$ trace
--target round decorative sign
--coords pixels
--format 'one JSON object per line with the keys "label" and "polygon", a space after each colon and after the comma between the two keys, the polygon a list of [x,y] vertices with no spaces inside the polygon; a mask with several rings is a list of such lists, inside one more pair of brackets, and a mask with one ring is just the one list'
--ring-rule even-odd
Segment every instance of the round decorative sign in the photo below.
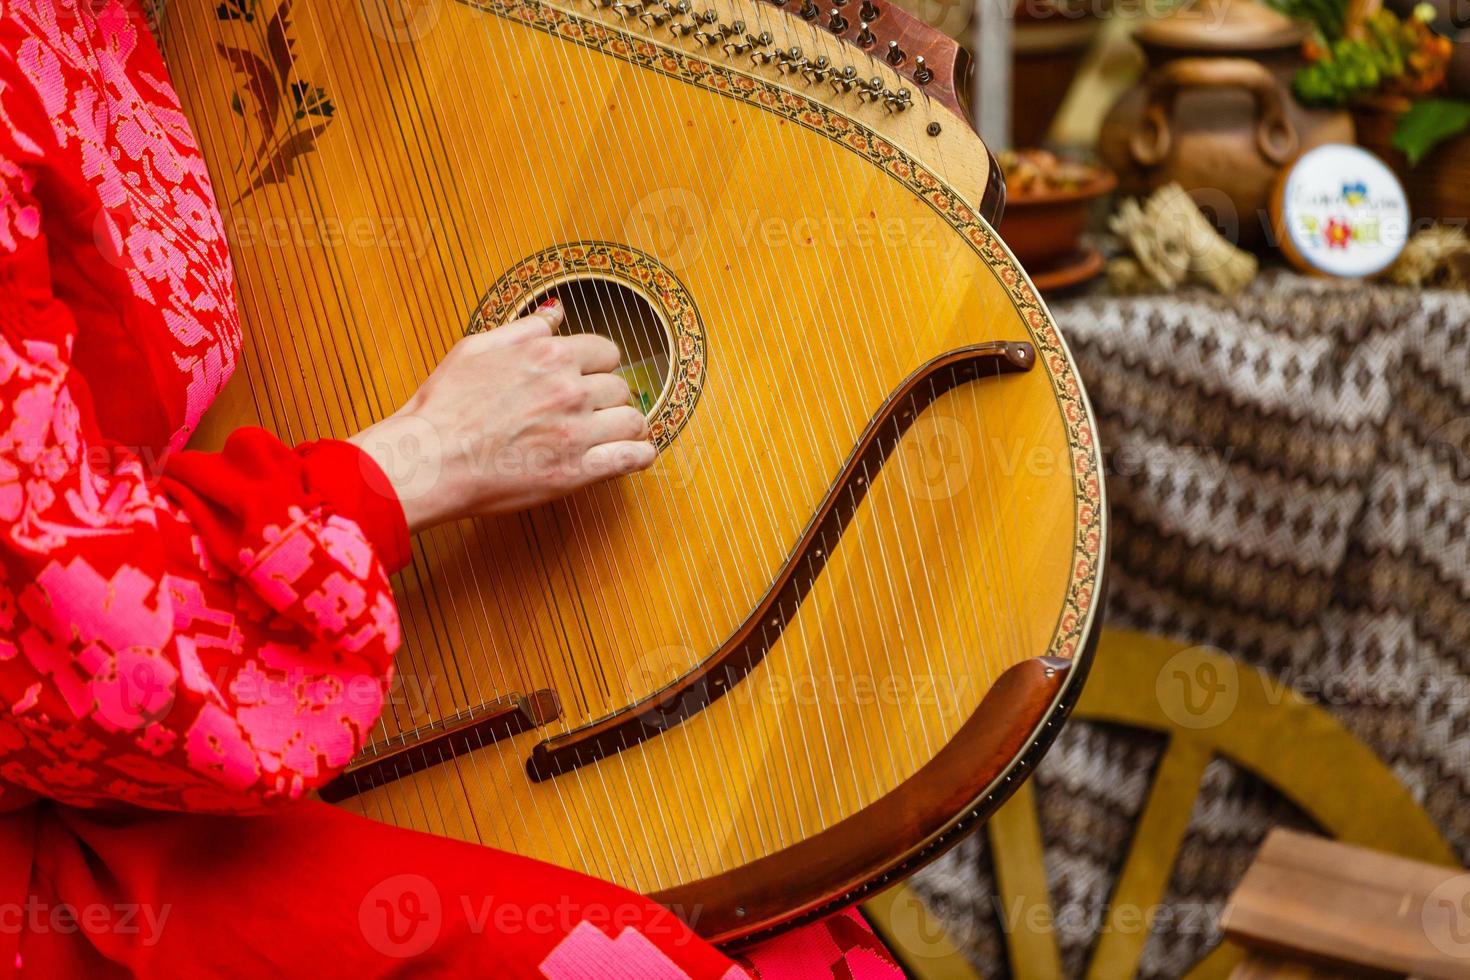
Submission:
{"label": "round decorative sign", "polygon": [[1410,214],[1405,191],[1395,174],[1373,153],[1350,144],[1325,144],[1302,154],[1278,180],[1272,211],[1282,251],[1298,268],[1344,278],[1368,277],[1383,271],[1397,258],[1406,243],[1410,228]]}

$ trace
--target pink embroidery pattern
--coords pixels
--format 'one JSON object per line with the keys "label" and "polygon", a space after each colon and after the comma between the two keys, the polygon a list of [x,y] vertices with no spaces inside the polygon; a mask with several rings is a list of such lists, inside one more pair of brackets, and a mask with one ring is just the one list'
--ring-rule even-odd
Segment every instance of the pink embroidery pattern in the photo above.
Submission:
{"label": "pink embroidery pattern", "polygon": [[817,980],[822,977],[837,980],[893,980],[902,974],[892,957],[857,911],[850,910],[766,941],[747,952],[742,958],[753,974],[754,980]]}
{"label": "pink embroidery pattern", "polygon": [[[385,572],[360,528],[309,495],[301,457],[259,431],[185,477],[151,472],[140,450],[178,450],[231,373],[240,344],[230,262],[207,173],[152,40],[130,3],[14,0],[0,9],[0,784],[0,799],[14,798],[17,787],[82,806],[121,800],[159,808],[240,811],[300,797],[335,774],[356,752],[381,710],[400,630]],[[170,410],[165,446],[120,448],[104,437],[109,419],[92,417],[93,394],[109,385],[152,383]],[[91,330],[146,343],[156,378],[80,377],[73,353]],[[220,491],[247,479],[255,489],[235,501]]]}
{"label": "pink embroidery pattern", "polygon": [[[564,937],[540,965],[540,971],[549,980],[691,980],[691,976],[644,935],[631,928],[624,928],[614,940],[590,922],[582,921]],[[751,980],[749,974],[733,965],[720,980]]]}

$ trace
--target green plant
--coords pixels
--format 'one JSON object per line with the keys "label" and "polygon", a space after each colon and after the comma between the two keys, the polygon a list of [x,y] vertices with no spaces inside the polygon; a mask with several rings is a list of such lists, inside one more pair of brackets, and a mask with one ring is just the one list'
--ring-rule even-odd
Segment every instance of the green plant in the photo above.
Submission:
{"label": "green plant", "polygon": [[1427,23],[1433,16],[1433,8],[1416,10],[1413,16],[1405,21],[1382,9],[1366,20],[1357,36],[1330,38],[1320,33],[1307,43],[1305,53],[1309,63],[1296,73],[1293,88],[1304,104],[1344,106],[1368,95],[1383,93],[1404,95],[1414,98],[1428,95],[1443,87],[1451,49],[1450,42],[1432,31]]}
{"label": "green plant", "polygon": [[1410,165],[1414,166],[1438,144],[1470,129],[1470,102],[1446,99],[1432,99],[1417,102],[1400,117],[1392,138],[1393,145],[1404,153]]}
{"label": "green plant", "polygon": [[1274,8],[1292,18],[1312,24],[1315,31],[1303,48],[1308,63],[1295,74],[1292,90],[1307,105],[1342,107],[1372,95],[1387,94],[1408,97],[1414,104],[1400,116],[1391,140],[1413,166],[1441,142],[1470,130],[1470,102],[1429,97],[1444,90],[1453,43],[1430,27],[1437,14],[1429,3],[1420,3],[1406,20],[1380,9],[1364,21],[1360,29],[1347,36],[1347,0],[1265,0]]}

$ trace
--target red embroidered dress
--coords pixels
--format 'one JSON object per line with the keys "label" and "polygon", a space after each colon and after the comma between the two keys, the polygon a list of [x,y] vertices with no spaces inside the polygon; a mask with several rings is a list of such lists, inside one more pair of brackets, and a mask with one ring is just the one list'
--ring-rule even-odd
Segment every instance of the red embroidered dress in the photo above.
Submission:
{"label": "red embroidered dress", "polygon": [[[142,16],[115,0],[81,4],[12,0],[0,7],[0,814],[0,977],[18,966],[35,974],[309,971],[321,977],[393,972],[476,965],[478,975],[661,978],[745,975],[651,902],[598,881],[479,847],[386,828],[310,801],[282,808],[331,778],[354,754],[379,713],[400,631],[388,577],[409,555],[403,514],[373,464],[347,444],[330,440],[291,448],[260,429],[236,432],[219,455],[180,450],[235,366],[240,339],[229,256],[205,168]],[[814,939],[786,939],[757,965],[763,976],[896,976],[896,971],[857,920],[841,917]],[[30,906],[150,910],[169,923],[152,942],[137,928],[63,929],[9,912]],[[511,930],[475,914],[481,899],[526,909],[572,907],[551,926]],[[278,812],[258,819],[119,812],[118,803],[159,811]]]}

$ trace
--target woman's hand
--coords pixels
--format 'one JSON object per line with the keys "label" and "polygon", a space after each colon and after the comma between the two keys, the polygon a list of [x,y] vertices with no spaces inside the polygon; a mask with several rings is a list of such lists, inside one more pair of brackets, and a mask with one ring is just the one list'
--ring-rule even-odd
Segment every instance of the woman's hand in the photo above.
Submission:
{"label": "woman's hand", "polygon": [[621,356],[614,342],[593,334],[555,335],[564,312],[554,299],[529,316],[494,330],[468,336],[454,346],[401,410],[349,439],[379,463],[400,497],[411,532],[458,518],[509,512],[538,505],[604,479],[648,468],[656,458],[644,415],[632,406],[628,384],[613,372]]}

